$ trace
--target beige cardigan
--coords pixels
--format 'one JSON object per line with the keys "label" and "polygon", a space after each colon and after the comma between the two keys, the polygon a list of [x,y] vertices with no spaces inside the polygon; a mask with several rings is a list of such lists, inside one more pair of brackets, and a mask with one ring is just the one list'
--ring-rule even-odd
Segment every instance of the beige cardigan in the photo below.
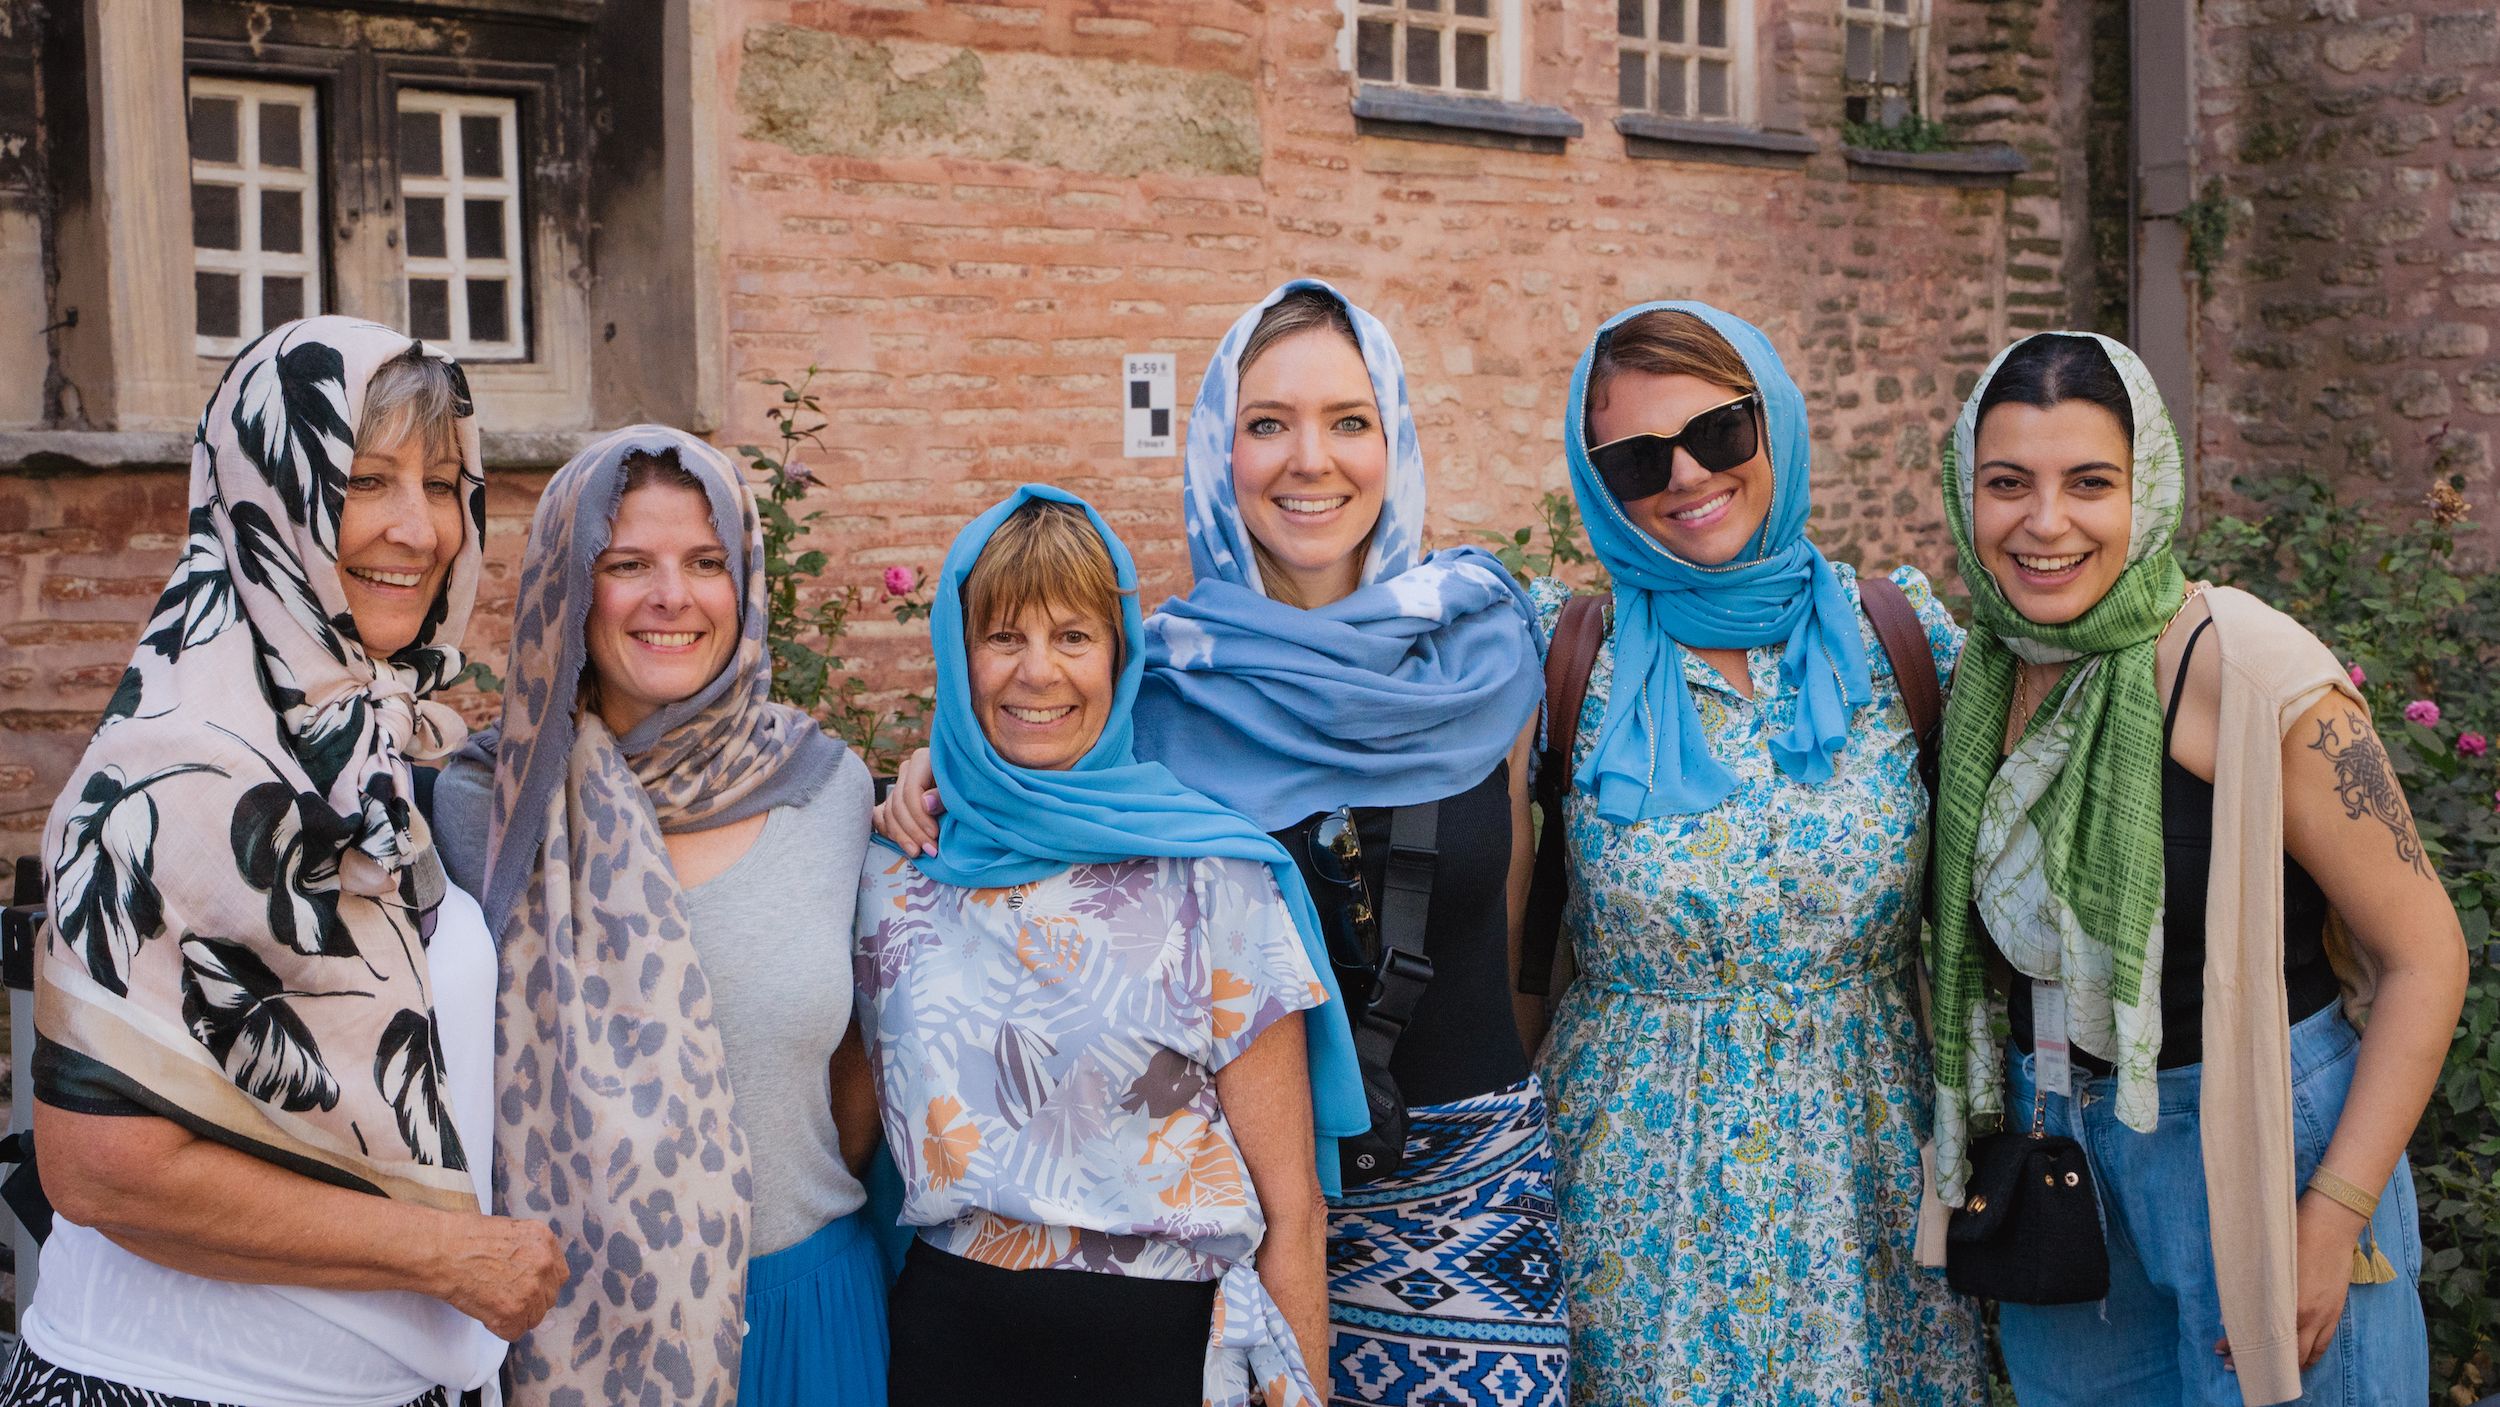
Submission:
{"label": "beige cardigan", "polygon": [[[2299,1398],[2295,1157],[2286,991],[2283,972],[2284,847],[2282,745],[2290,727],[2330,689],[2366,709],[2334,655],[2302,625],[2242,590],[2210,586],[2204,593],[2221,670],[2211,868],[2207,895],[2200,1123],[2212,1243],[2221,1311],[2244,1407],[2265,1407]],[[2330,915],[2327,944],[2353,1021],[2365,1021],[2377,974]],[[1930,1266],[1943,1263],[1945,1208],[1933,1195],[1932,1170],[1920,1220],[1919,1259]]]}
{"label": "beige cardigan", "polygon": [[[2331,688],[2367,713],[2343,666],[2305,627],[2242,590],[2210,587],[2205,594],[2222,665],[2204,987],[2201,1135],[2220,1306],[2245,1407],[2287,1402],[2301,1395],[2296,1330],[2297,1265],[2293,1122],[2283,957],[2283,741],[2290,727]],[[2364,1023],[2376,988],[2376,969],[2331,915],[2328,943],[2351,1019]]]}

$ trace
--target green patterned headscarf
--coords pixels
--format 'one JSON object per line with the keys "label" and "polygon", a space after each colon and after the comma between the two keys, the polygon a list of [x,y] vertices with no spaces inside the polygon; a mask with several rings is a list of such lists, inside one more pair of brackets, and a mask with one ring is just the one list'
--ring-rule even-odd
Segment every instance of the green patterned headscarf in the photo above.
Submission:
{"label": "green patterned headscarf", "polygon": [[[2164,893],[2161,818],[2162,718],[2154,674],[2158,638],[2182,601],[2186,581],[2171,548],[2183,497],[2182,447],[2147,368],[2127,346],[2092,334],[2041,334],[2091,337],[2106,352],[2129,392],[2134,430],[2128,563],[2105,597],[2072,623],[2045,626],[2019,615],[1981,564],[1972,535],[1974,445],[1981,399],[2015,344],[1999,354],[1963,407],[1943,468],[1948,517],[1975,615],[1946,712],[1937,810],[1932,967],[1935,989],[1936,1167],[1945,1200],[1960,1201],[1970,1128],[2002,1122],[2003,997],[1989,991],[1980,944],[1992,939],[2014,969],[2035,980],[2065,984],[2072,1044],[2116,1067],[2118,1118],[2132,1129],[2156,1126]],[[2075,661],[1999,765],[2018,662]]]}

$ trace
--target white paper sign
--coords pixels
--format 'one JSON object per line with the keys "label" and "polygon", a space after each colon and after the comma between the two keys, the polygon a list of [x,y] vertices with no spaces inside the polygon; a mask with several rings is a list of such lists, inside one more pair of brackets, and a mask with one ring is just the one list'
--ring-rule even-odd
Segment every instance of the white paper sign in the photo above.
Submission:
{"label": "white paper sign", "polygon": [[1128,354],[1124,359],[1121,394],[1124,411],[1124,456],[1129,457],[1167,457],[1176,453],[1175,359],[1170,353]]}

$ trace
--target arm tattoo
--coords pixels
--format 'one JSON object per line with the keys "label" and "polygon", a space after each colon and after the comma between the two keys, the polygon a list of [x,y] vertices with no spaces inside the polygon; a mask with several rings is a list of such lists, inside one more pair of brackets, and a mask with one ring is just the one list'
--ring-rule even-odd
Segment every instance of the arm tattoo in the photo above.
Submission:
{"label": "arm tattoo", "polygon": [[2308,746],[2324,755],[2335,768],[2337,793],[2349,820],[2370,816],[2387,826],[2394,840],[2398,857],[2424,878],[2435,878],[2386,753],[2365,719],[2350,713],[2345,721],[2351,736],[2346,742],[2334,721],[2320,720],[2318,740]]}

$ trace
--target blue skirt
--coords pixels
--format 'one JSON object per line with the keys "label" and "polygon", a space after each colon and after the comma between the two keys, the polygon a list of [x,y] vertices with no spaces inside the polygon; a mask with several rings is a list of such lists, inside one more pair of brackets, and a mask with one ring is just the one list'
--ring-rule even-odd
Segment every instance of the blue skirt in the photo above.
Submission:
{"label": "blue skirt", "polygon": [[738,1397],[739,1407],[886,1407],[888,1342],[884,1261],[865,1213],[855,1213],[832,1222],[802,1242],[749,1263],[745,1308],[746,1324]]}

